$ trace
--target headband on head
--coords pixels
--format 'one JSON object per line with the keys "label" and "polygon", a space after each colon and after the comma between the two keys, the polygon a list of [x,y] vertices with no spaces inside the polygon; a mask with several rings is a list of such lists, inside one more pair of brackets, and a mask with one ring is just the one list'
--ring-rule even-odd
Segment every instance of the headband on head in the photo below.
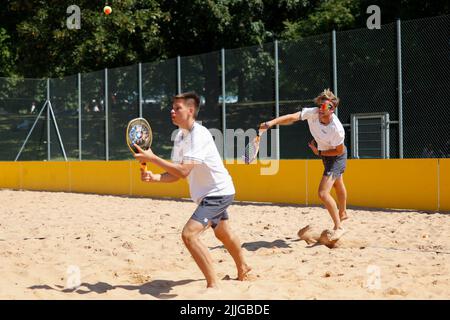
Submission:
{"label": "headband on head", "polygon": [[330,100],[327,100],[320,105],[320,110],[325,111],[325,110],[329,110],[335,107],[334,103]]}

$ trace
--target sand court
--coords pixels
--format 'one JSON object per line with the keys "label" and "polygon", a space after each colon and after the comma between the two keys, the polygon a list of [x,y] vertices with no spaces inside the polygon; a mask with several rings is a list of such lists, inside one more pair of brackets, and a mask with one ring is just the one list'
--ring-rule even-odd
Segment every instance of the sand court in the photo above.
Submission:
{"label": "sand court", "polygon": [[52,192],[0,190],[0,299],[450,299],[450,214],[411,211],[352,208],[348,209],[349,219],[343,223],[348,231],[332,250],[318,241],[305,242],[299,238],[299,230],[309,225],[316,234],[332,227],[328,214],[324,208],[301,206],[235,202],[229,209],[231,226],[239,236],[248,262],[253,268],[248,281],[236,281],[235,266],[222,244],[214,236],[212,230],[207,230],[201,238],[211,251],[221,288],[218,292],[205,290],[205,280],[183,243],[180,231],[197,205],[188,200],[158,199]]}

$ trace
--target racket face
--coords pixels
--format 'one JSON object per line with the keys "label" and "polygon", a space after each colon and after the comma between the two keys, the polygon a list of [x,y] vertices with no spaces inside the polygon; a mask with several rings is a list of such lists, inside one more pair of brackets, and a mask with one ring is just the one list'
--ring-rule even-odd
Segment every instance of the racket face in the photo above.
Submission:
{"label": "racket face", "polygon": [[256,157],[259,150],[259,144],[260,138],[258,135],[254,140],[249,143],[245,146],[244,155],[244,160],[245,164],[249,164],[254,161]]}
{"label": "racket face", "polygon": [[152,143],[152,130],[148,122],[143,118],[135,118],[129,122],[126,133],[126,137],[127,143],[130,149],[134,153],[138,152],[137,151],[133,144],[136,144],[144,150],[148,150]]}
{"label": "racket face", "polygon": [[243,159],[245,164],[249,164],[255,160],[257,156],[259,149],[261,136],[265,131],[266,133],[267,129],[256,128],[257,135],[253,141],[249,142],[245,147]]}

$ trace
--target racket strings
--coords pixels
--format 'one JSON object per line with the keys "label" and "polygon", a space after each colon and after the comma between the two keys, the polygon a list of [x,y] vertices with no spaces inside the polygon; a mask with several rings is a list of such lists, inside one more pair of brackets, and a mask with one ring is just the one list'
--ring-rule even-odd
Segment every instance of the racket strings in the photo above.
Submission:
{"label": "racket strings", "polygon": [[252,141],[246,145],[244,152],[244,160],[246,164],[248,164],[252,162],[256,157],[259,147],[259,140],[258,138],[254,138],[256,139]]}

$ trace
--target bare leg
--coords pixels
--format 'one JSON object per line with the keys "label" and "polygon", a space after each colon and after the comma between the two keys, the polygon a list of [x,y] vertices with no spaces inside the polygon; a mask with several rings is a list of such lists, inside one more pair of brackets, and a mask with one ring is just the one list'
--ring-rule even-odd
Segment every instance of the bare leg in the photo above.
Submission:
{"label": "bare leg", "polygon": [[339,214],[341,222],[344,220],[348,219],[347,212],[346,214],[347,193],[345,185],[343,179],[343,175],[340,176],[340,177],[335,180],[334,186],[338,200],[339,212]]}
{"label": "bare leg", "polygon": [[332,176],[323,176],[319,186],[318,194],[320,199],[321,199],[329,213],[334,223],[334,231],[341,227],[340,223],[340,219],[338,209],[335,201],[331,195],[330,192],[335,180]]}
{"label": "bare leg", "polygon": [[199,237],[201,233],[205,230],[205,227],[200,223],[192,219],[190,219],[186,224],[183,229],[182,233],[182,237],[183,241],[200,269],[204,275],[206,279],[207,283],[207,288],[211,288],[218,287],[218,283],[216,275],[214,271],[213,265],[213,261],[209,252],[206,246],[200,241]]}
{"label": "bare leg", "polygon": [[245,261],[239,239],[235,233],[230,228],[227,220],[221,220],[218,224],[214,229],[215,235],[224,245],[234,260],[237,268],[238,278],[241,281],[246,280],[248,274],[251,270],[251,268]]}

